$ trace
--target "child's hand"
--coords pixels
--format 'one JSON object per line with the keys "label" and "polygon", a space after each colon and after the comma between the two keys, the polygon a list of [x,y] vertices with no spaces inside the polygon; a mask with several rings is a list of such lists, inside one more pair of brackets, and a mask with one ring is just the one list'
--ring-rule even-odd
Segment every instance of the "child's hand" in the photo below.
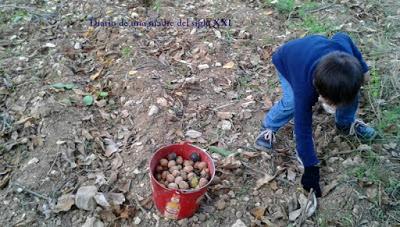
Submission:
{"label": "child's hand", "polygon": [[321,190],[319,184],[320,176],[319,171],[319,167],[315,166],[311,166],[309,167],[305,167],[304,173],[301,180],[301,183],[306,191],[310,191],[311,187],[313,189],[317,197],[321,197]]}

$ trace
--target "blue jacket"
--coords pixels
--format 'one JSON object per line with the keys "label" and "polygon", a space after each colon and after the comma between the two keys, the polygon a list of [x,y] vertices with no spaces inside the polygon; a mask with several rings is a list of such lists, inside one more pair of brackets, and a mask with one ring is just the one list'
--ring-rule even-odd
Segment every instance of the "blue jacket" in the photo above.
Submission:
{"label": "blue jacket", "polygon": [[295,99],[295,112],[294,110],[295,125],[296,145],[299,156],[305,166],[311,166],[319,163],[314,147],[312,133],[312,106],[318,101],[318,94],[313,84],[313,73],[317,64],[322,56],[334,51],[342,51],[354,56],[359,60],[363,69],[364,73],[368,71],[368,67],[358,49],[347,34],[343,33],[336,33],[331,39],[320,35],[312,35],[302,38],[290,41],[279,48],[272,56],[272,61],[277,69],[288,81],[291,85]]}

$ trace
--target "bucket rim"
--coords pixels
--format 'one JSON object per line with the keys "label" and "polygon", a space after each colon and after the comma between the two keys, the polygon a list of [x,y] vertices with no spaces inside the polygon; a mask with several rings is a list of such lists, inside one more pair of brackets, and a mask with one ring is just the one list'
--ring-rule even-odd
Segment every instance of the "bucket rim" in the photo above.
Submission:
{"label": "bucket rim", "polygon": [[[178,194],[181,193],[185,194],[197,192],[207,188],[212,182],[215,176],[216,170],[215,164],[214,160],[207,151],[199,147],[194,145],[191,143],[187,141],[183,141],[183,142],[166,145],[163,146],[158,148],[152,155],[148,163],[149,169],[150,178],[160,186],[164,189],[168,190],[169,191],[174,192]],[[166,185],[161,184],[154,176],[151,170],[151,163],[155,156],[160,150],[173,145],[188,145],[198,149],[202,151],[207,157],[211,162],[213,169],[210,179],[207,184],[200,188],[196,189],[171,189],[164,186]]]}

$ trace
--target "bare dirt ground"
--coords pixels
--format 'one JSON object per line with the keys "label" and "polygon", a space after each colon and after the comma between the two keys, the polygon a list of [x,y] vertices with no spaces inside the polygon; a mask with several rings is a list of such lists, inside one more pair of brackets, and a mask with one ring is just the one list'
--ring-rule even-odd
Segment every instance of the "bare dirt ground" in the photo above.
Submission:
{"label": "bare dirt ground", "polygon": [[[0,2],[0,214],[0,226],[233,226],[326,226],[395,226],[400,224],[400,132],[399,86],[400,4],[396,0],[280,1],[157,1],[75,1],[8,0]],[[356,139],[338,135],[335,130],[333,117],[316,105],[314,117],[314,135],[319,157],[322,162],[321,183],[324,193],[311,217],[302,212],[308,196],[300,187],[301,170],[294,156],[293,124],[286,125],[278,134],[277,146],[272,154],[254,152],[252,145],[264,114],[280,96],[280,89],[270,57],[275,48],[291,39],[314,33],[330,35],[337,31],[348,32],[359,46],[371,68],[371,81],[364,87],[359,116],[379,130],[381,137],[372,143],[364,144]],[[210,188],[197,213],[192,218],[175,221],[163,219],[152,204],[147,164],[152,153],[159,147],[186,140],[207,150],[210,145],[224,148],[235,154],[232,158],[213,153],[217,163],[217,178]],[[172,27],[136,28],[113,26],[91,26],[89,18],[96,18],[100,21],[145,21],[151,18],[163,18],[176,21],[180,18],[223,18],[231,20],[231,26],[215,28]],[[88,211],[75,204],[89,195],[77,196],[77,190],[85,186],[95,186],[99,195],[104,195],[110,205],[88,204]],[[196,130],[201,136],[191,135],[188,130]]]}

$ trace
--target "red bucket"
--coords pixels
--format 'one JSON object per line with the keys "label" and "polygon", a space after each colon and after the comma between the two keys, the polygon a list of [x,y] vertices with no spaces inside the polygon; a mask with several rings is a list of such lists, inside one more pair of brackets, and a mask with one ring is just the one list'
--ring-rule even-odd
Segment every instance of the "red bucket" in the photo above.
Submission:
{"label": "red bucket", "polygon": [[[208,186],[213,179],[215,174],[215,167],[212,159],[208,153],[201,149],[186,142],[169,145],[161,148],[155,152],[150,161],[150,177],[153,194],[152,193],[153,200],[159,212],[165,217],[172,219],[181,219],[191,217],[196,212],[203,197],[207,190]],[[203,161],[207,163],[210,174],[210,180],[206,185],[198,189],[184,190],[167,188],[156,180],[154,176],[155,171],[160,159],[167,157],[171,153],[175,152],[178,156],[182,156],[186,160],[190,160],[190,155],[194,152],[198,153]]]}

